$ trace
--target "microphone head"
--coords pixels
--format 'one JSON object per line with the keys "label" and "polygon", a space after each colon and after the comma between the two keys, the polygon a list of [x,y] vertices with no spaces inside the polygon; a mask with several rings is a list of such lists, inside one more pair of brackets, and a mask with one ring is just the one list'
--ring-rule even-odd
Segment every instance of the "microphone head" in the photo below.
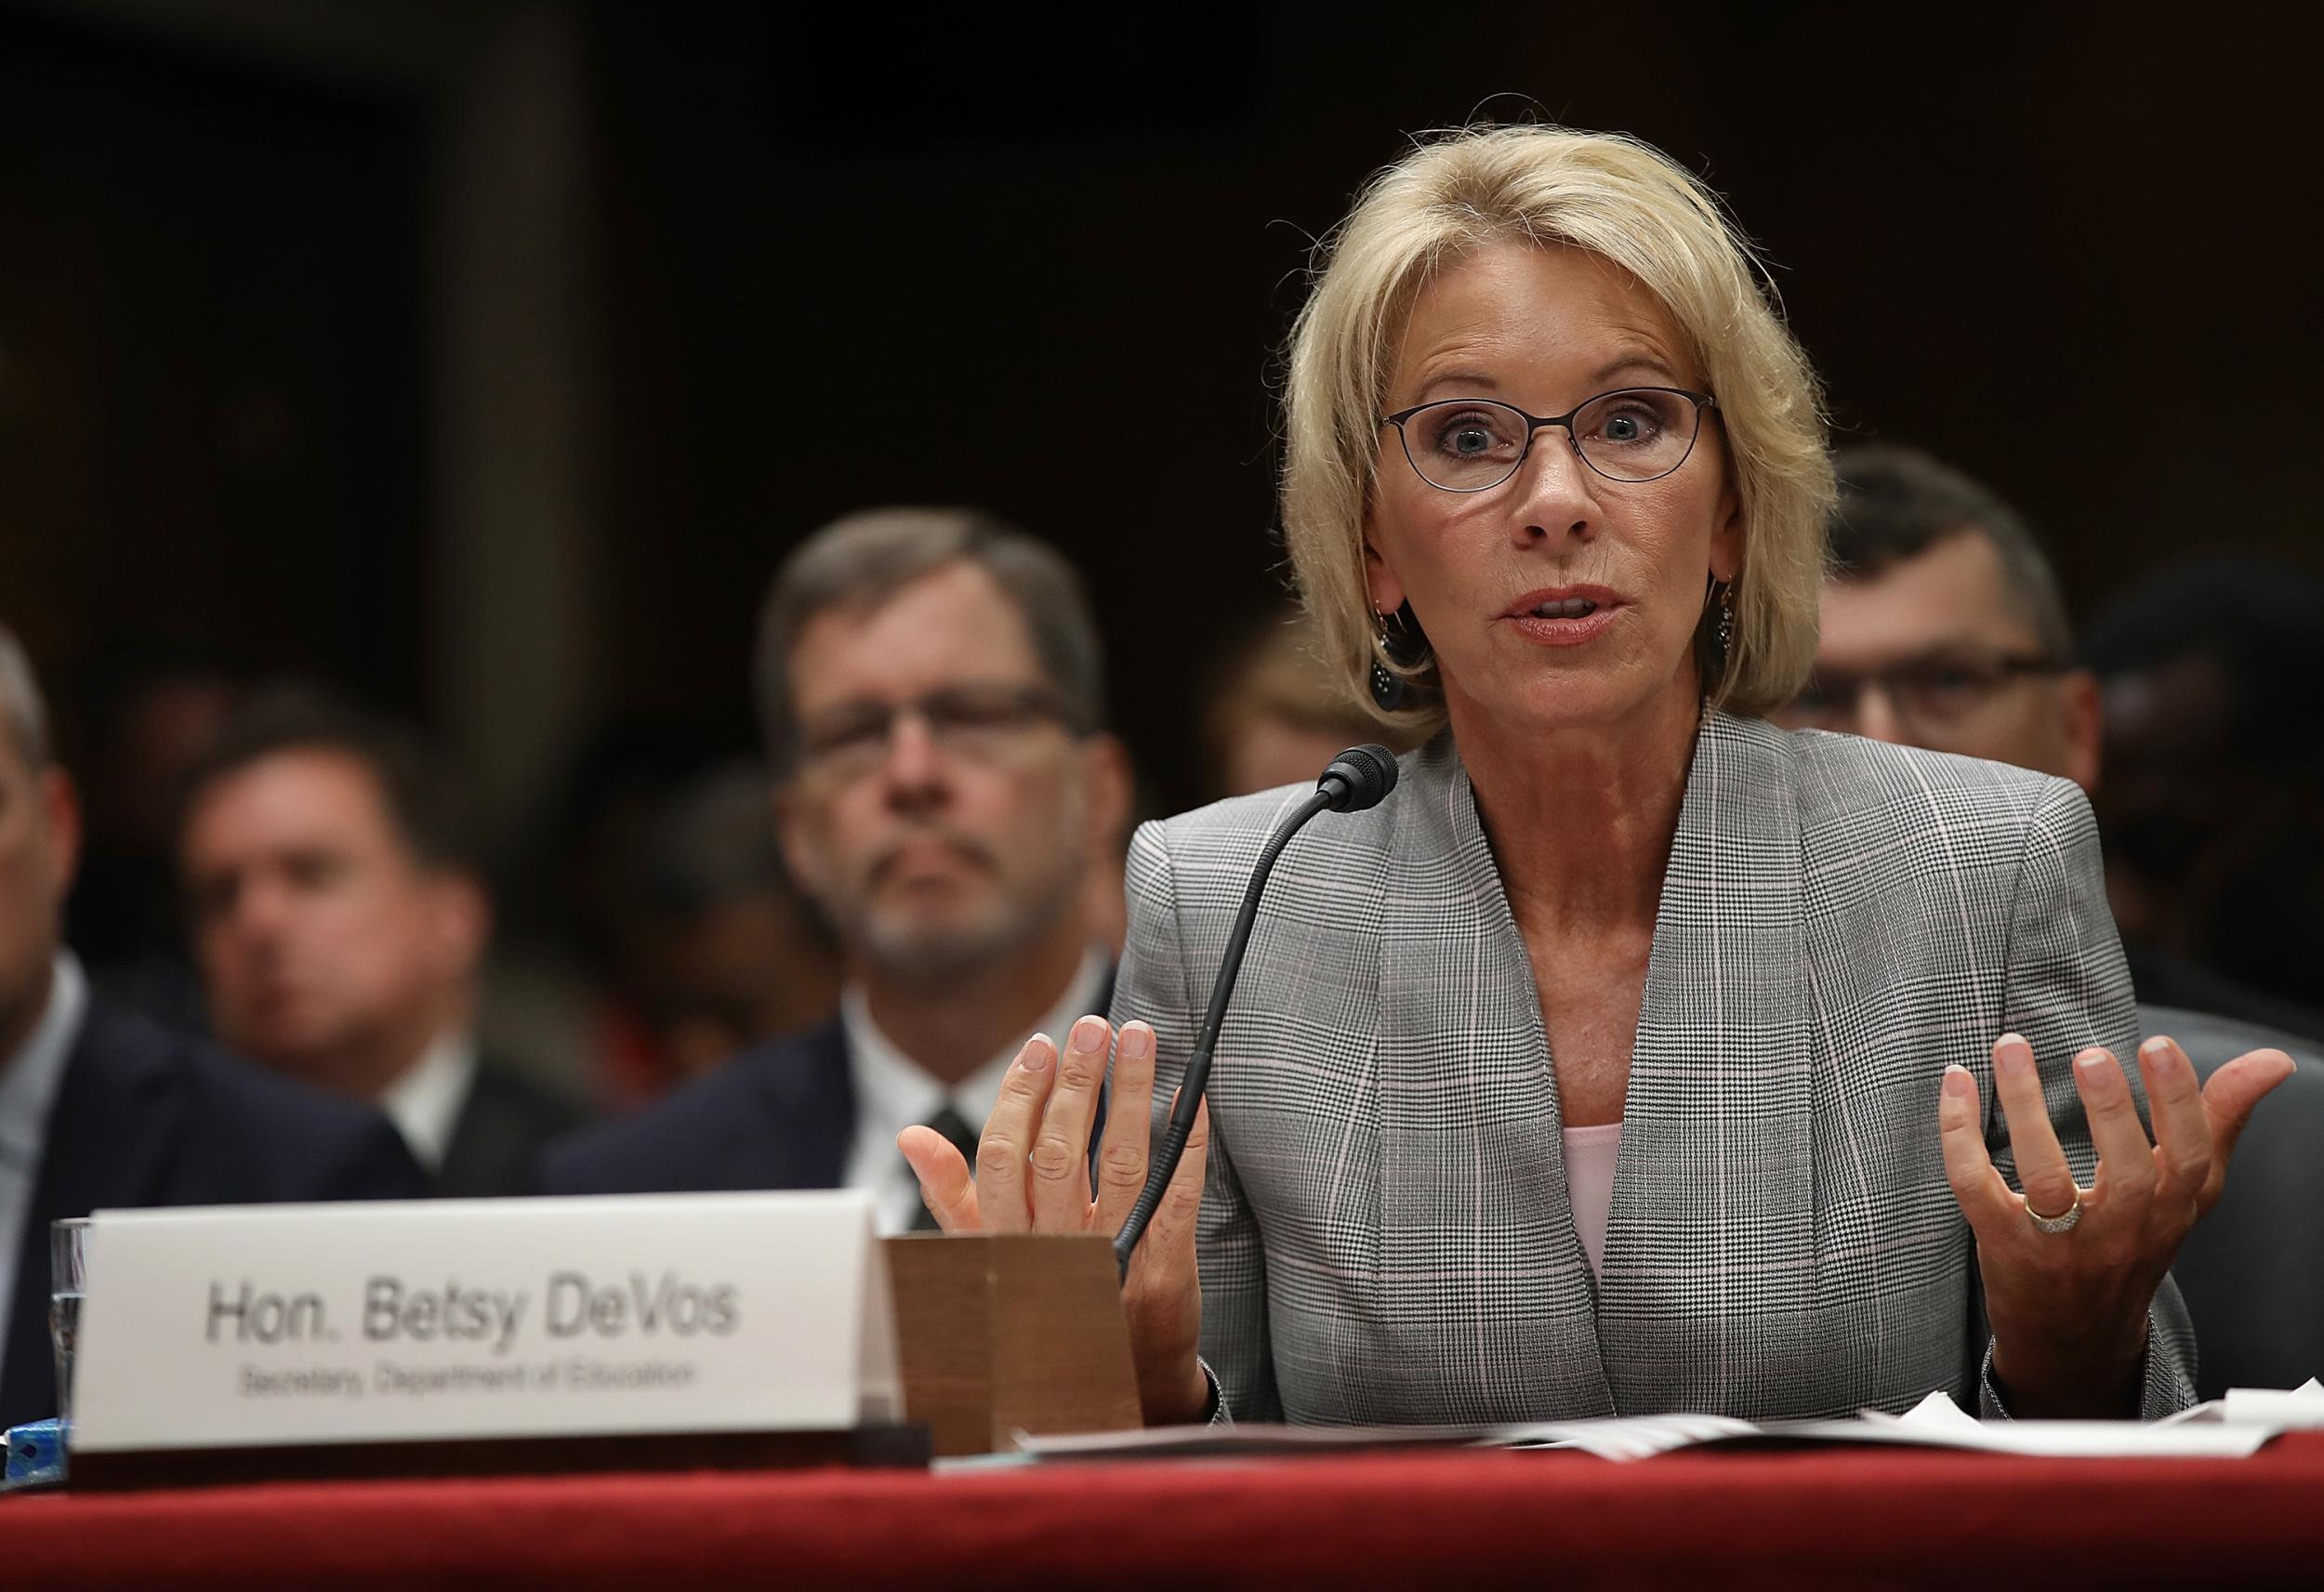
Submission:
{"label": "microphone head", "polygon": [[1367,743],[1349,748],[1337,755],[1319,779],[1317,789],[1331,796],[1330,809],[1342,812],[1362,811],[1379,804],[1396,785],[1399,770],[1395,758],[1381,745]]}

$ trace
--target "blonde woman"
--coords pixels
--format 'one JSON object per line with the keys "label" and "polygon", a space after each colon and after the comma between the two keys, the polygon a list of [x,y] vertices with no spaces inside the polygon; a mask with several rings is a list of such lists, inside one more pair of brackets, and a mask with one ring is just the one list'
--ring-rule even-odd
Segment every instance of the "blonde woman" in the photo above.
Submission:
{"label": "blonde woman", "polygon": [[[1433,734],[1380,808],[1312,826],[1278,868],[1218,1050],[1206,1125],[1132,1266],[1127,1295],[1150,1420],[1500,1421],[1685,1410],[1766,1418],[1904,1408],[1935,1388],[1988,1414],[2156,1415],[2190,1402],[2193,1343],[2168,1267],[2181,1237],[2218,1193],[2235,1133],[2291,1062],[2272,1050],[2229,1063],[2204,1091],[2175,1045],[2149,1045],[2127,1074],[2136,1020],[2085,801],[2072,784],[2006,767],[1766,724],[1809,666],[1830,482],[1816,384],[1744,243],[1698,182],[1637,141],[1546,127],[1474,129],[1425,143],[1372,182],[1327,246],[1291,347],[1284,519],[1304,601],[1347,679],[1397,726]],[[1296,789],[1233,800],[1139,831],[1129,862],[1130,927],[1113,1014],[1023,1051],[970,1169],[931,1135],[905,1136],[929,1203],[949,1229],[1114,1230],[1145,1173],[1145,1102],[1179,1072],[1250,865]],[[1115,1088],[1091,1189],[1082,1156],[1110,1051]]]}

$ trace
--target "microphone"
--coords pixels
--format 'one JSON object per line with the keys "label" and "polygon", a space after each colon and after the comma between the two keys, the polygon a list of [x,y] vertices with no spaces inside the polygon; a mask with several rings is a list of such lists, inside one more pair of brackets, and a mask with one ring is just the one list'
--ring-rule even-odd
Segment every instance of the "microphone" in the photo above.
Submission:
{"label": "microphone", "polygon": [[1317,790],[1282,821],[1271,835],[1250,877],[1215,980],[1208,1007],[1192,1050],[1173,1111],[1166,1126],[1162,1149],[1114,1245],[1118,1267],[1125,1277],[1133,1254],[1181,1162],[1206,1086],[1214,1050],[1264,888],[1277,859],[1293,835],[1322,811],[1357,812],[1378,805],[1393,790],[1399,772],[1395,758],[1382,746],[1368,743],[1346,749],[1334,757],[1317,782]]}

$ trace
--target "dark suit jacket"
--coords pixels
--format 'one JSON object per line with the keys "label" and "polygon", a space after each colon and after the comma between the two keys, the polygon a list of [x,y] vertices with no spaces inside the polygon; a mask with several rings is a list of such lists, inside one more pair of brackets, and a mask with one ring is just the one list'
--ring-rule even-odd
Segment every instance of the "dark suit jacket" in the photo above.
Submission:
{"label": "dark suit jacket", "polygon": [[49,1223],[100,1208],[416,1197],[428,1192],[424,1178],[393,1127],[377,1112],[272,1077],[190,1039],[93,1001],[71,1052],[47,1124],[38,1174],[20,1244],[0,1377],[0,1427],[55,1414],[54,1368],[49,1335]]}
{"label": "dark suit jacket", "polygon": [[480,1061],[435,1180],[438,1192],[448,1197],[488,1197],[533,1192],[535,1160],[547,1143],[587,1124],[591,1118],[585,1108],[514,1067],[485,1056]]}
{"label": "dark suit jacket", "polygon": [[[843,1030],[837,1020],[749,1050],[720,1070],[636,1116],[588,1130],[549,1148],[541,1160],[540,1188],[551,1194],[732,1191],[838,1188],[843,1180],[856,1124],[856,1105]],[[1111,977],[1097,993],[1093,1010],[1103,1015],[1112,1001]],[[1092,1156],[1104,1114],[1102,1101],[1092,1133]]]}
{"label": "dark suit jacket", "polygon": [[683,1192],[834,1188],[840,1185],[854,1128],[856,1106],[842,1028],[836,1021],[748,1050],[718,1072],[634,1116],[583,1131],[549,1147],[540,1159],[540,1188],[551,1194]]}

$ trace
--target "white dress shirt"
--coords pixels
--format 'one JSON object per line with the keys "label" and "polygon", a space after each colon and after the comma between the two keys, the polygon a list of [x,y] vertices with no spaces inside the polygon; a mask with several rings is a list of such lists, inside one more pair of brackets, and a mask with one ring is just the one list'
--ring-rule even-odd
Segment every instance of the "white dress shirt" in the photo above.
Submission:
{"label": "white dress shirt", "polygon": [[1109,965],[1103,954],[1092,947],[1051,1011],[966,1078],[949,1086],[921,1068],[876,1027],[861,987],[851,985],[842,992],[840,1012],[855,1099],[856,1125],[842,1186],[873,1193],[877,1228],[884,1234],[909,1231],[923,1208],[917,1179],[895,1145],[896,1136],[906,1126],[924,1124],[948,1104],[975,1130],[981,1130],[996,1103],[1009,1066],[1032,1033],[1047,1033],[1062,1048],[1072,1022],[1094,1011],[1106,981]]}
{"label": "white dress shirt", "polygon": [[415,1158],[431,1173],[440,1170],[470,1090],[478,1064],[478,1049],[473,1034],[456,1031],[441,1037],[382,1095],[379,1105],[403,1135]]}
{"label": "white dress shirt", "polygon": [[83,971],[70,951],[57,954],[46,1008],[25,1043],[0,1071],[0,1240],[7,1245],[0,1258],[0,1329],[11,1319],[17,1259],[23,1253],[24,1227],[32,1210],[50,1112],[88,1007],[88,989]]}

